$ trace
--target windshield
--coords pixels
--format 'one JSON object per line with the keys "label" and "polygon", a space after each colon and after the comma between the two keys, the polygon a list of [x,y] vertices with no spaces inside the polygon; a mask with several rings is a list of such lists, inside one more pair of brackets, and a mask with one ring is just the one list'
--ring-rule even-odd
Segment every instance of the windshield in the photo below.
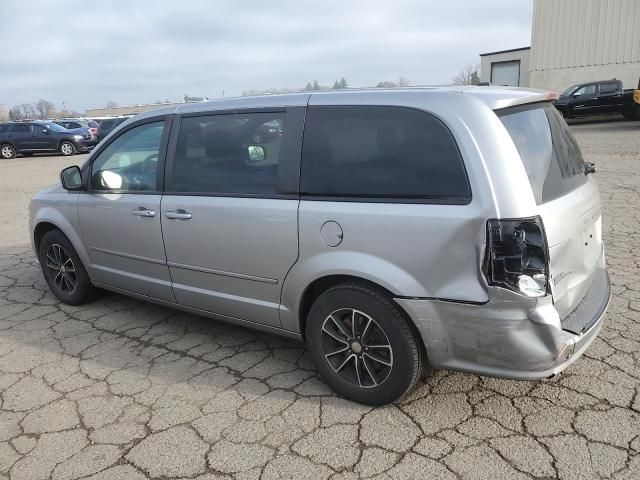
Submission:
{"label": "windshield", "polygon": [[67,130],[63,127],[57,124],[53,123],[48,123],[44,125],[49,129],[56,132],[63,132]]}
{"label": "windshield", "polygon": [[573,85],[564,90],[560,95],[563,96],[567,96],[571,94],[575,89],[579,87],[578,83],[577,85]]}
{"label": "windshield", "polygon": [[529,179],[534,196],[537,204],[542,204],[567,194],[586,182],[585,165],[578,145],[565,122],[554,107],[548,104],[541,104],[497,113],[510,135],[519,153]]}

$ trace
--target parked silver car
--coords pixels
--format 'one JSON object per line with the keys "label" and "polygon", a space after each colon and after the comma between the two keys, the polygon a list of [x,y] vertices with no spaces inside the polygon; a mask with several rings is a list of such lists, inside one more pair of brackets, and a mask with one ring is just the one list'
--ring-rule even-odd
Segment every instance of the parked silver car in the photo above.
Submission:
{"label": "parked silver car", "polygon": [[31,205],[31,240],[49,286],[61,301],[75,305],[89,300],[95,286],[206,316],[305,340],[321,376],[342,396],[374,406],[395,401],[414,386],[426,366],[515,379],[537,379],[552,376],[576,361],[598,334],[611,294],[604,262],[599,194],[591,165],[584,162],[576,142],[544,91],[470,86],[458,88],[347,91],[231,99],[186,105],[140,114],[114,130],[82,164],[62,170],[60,182],[34,195]]}

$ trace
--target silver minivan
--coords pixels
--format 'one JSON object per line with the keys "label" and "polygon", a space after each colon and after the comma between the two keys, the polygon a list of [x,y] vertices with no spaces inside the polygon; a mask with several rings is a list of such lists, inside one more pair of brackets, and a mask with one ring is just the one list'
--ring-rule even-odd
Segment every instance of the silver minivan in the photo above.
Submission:
{"label": "silver minivan", "polygon": [[599,194],[592,165],[584,162],[574,138],[552,104],[553,96],[541,91],[490,87],[328,91],[324,92],[242,98],[183,105],[137,115],[111,132],[81,165],[63,169],[60,182],[34,195],[30,208],[31,241],[51,290],[63,302],[75,305],[88,301],[97,287],[217,319],[304,340],[321,376],[342,396],[375,406],[395,401],[412,388],[426,367],[516,379],[538,379],[553,376],[578,359],[599,332],[610,297],[610,284],[604,261]]}

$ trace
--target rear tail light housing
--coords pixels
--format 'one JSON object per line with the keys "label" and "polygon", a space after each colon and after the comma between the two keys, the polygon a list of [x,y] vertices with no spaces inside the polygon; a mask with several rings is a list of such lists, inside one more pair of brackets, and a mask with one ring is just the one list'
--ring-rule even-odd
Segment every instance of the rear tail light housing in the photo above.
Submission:
{"label": "rear tail light housing", "polygon": [[485,264],[485,272],[489,285],[505,288],[529,297],[541,297],[550,292],[549,273],[549,257],[547,241],[541,217],[532,217],[519,219],[490,219],[487,223],[487,250]]}

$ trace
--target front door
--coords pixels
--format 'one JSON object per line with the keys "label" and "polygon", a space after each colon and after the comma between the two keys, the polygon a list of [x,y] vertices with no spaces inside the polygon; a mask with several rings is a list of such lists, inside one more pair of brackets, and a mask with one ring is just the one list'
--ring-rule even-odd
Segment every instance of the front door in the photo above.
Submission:
{"label": "front door", "polygon": [[89,189],[78,196],[78,214],[83,240],[87,248],[91,262],[89,267],[91,279],[98,283],[168,301],[174,300],[163,244],[160,218],[162,182],[162,172],[170,119],[163,119],[151,122],[134,125],[113,139],[94,157],[91,165]]}
{"label": "front door", "polygon": [[57,139],[55,134],[44,125],[36,123],[30,124],[31,130],[30,148],[43,151],[50,150],[57,150]]}
{"label": "front door", "polygon": [[583,86],[574,92],[569,102],[569,110],[570,116],[582,116],[596,113],[597,108],[595,107],[596,87],[596,83]]}
{"label": "front door", "polygon": [[303,121],[284,111],[260,112],[192,116],[182,118],[172,167],[167,167],[168,183],[162,202],[162,226],[168,263],[177,303],[219,314],[272,326],[280,326],[279,313],[281,287],[286,275],[298,256],[297,214],[299,202],[297,194],[282,186],[294,178],[288,176],[293,165],[296,178],[299,158],[299,138]]}

